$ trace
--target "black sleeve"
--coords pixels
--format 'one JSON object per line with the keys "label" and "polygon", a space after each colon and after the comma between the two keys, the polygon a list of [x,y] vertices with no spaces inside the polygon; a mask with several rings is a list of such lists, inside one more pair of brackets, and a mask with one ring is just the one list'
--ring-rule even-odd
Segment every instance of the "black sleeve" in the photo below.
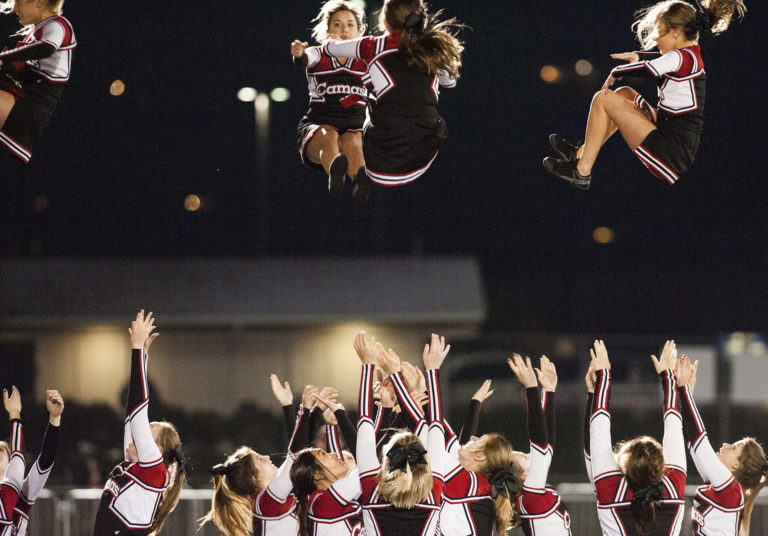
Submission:
{"label": "black sleeve", "polygon": [[678,396],[685,440],[689,448],[696,444],[701,436],[706,434],[706,429],[703,422],[698,414],[693,396],[685,386],[681,387],[677,387]]}
{"label": "black sleeve", "polygon": [[311,440],[310,420],[309,411],[302,407],[301,407],[298,414],[289,443],[289,452],[294,454],[310,446]]}
{"label": "black sleeve", "polygon": [[142,363],[143,355],[142,349],[132,349],[131,358],[131,369],[126,409],[126,417],[130,416],[136,408],[142,404],[148,397],[148,393],[144,393],[145,380],[144,375],[145,371]]}
{"label": "black sleeve", "polygon": [[39,462],[40,468],[44,471],[51,467],[53,464],[57,448],[60,431],[60,426],[54,426],[49,423],[45,431],[41,451],[39,457]]}
{"label": "black sleeve", "polygon": [[323,415],[323,411],[318,405],[314,405],[312,410],[309,423],[310,428],[310,432],[309,441],[311,445],[317,435],[318,431],[325,426],[325,421]]}
{"label": "black sleeve", "polygon": [[339,409],[334,412],[338,425],[347,447],[351,451],[353,455],[356,455],[357,432],[356,428],[352,423],[345,409]]}
{"label": "black sleeve", "polygon": [[47,42],[36,42],[26,45],[0,53],[0,59],[3,63],[15,61],[23,61],[46,58],[52,56],[56,51],[56,47]]}
{"label": "black sleeve", "polygon": [[308,57],[305,53],[301,57],[297,58],[293,57],[293,61],[294,65],[298,67],[303,69],[307,69],[308,63]]}
{"label": "black sleeve", "polygon": [[584,449],[586,454],[589,455],[591,454],[590,445],[590,422],[592,411],[594,393],[588,393],[587,395],[584,419],[583,426],[583,433]]}
{"label": "black sleeve", "polygon": [[281,406],[287,435],[289,441],[293,433],[296,422],[297,415],[297,411],[292,404]]}
{"label": "black sleeve", "polygon": [[548,441],[554,450],[556,435],[556,425],[555,392],[543,392],[544,400],[544,416],[547,427]]}
{"label": "black sleeve", "polygon": [[544,449],[548,443],[546,423],[539,399],[539,392],[537,387],[526,388],[526,392],[528,411],[528,424],[529,440]]}
{"label": "black sleeve", "polygon": [[468,441],[471,436],[476,435],[479,428],[479,417],[482,406],[482,402],[471,398],[469,406],[458,440],[460,445],[464,445]]}

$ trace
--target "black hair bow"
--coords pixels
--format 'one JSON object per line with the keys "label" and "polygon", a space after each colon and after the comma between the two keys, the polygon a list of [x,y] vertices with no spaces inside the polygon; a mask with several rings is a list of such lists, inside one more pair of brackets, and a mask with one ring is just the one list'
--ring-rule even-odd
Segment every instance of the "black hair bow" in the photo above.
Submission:
{"label": "black hair bow", "polygon": [[406,446],[398,444],[394,445],[387,453],[386,455],[389,460],[390,470],[406,470],[406,466],[409,464],[412,466],[426,463],[425,455],[427,452],[421,443],[413,442]]}
{"label": "black hair bow", "polygon": [[643,489],[634,492],[632,502],[642,503],[646,505],[659,500],[663,495],[662,483],[657,482]]}
{"label": "black hair bow", "polygon": [[494,473],[489,480],[491,487],[491,497],[495,500],[498,495],[508,498],[512,495],[516,494],[517,487],[518,473],[514,463],[510,463],[508,466]]}
{"label": "black hair bow", "polygon": [[404,25],[405,30],[417,34],[422,34],[426,27],[426,16],[422,13],[415,12],[408,15],[405,20]]}
{"label": "black hair bow", "polygon": [[172,452],[174,460],[178,463],[178,471],[186,473],[188,471],[189,461],[185,455],[180,447],[175,447]]}

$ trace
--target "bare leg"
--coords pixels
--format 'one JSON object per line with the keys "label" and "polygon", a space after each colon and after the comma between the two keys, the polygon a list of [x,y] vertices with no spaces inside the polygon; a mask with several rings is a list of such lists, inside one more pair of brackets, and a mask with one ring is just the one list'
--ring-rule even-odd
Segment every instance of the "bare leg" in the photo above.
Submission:
{"label": "bare leg", "polygon": [[[638,92],[633,89],[629,87],[616,88],[615,92],[634,104],[634,100]],[[609,128],[605,138],[602,143],[601,146],[618,130],[615,123],[611,120]],[[577,158],[581,158],[583,154],[584,146],[582,145],[577,152]]]}
{"label": "bare leg", "polygon": [[3,126],[9,114],[15,103],[15,99],[10,93],[0,90],[0,130]]}
{"label": "bare leg", "polygon": [[580,149],[581,155],[577,167],[580,174],[585,176],[589,175],[603,143],[618,129],[631,149],[635,150],[650,132],[656,129],[656,125],[640,110],[629,100],[622,95],[610,90],[600,90],[593,98],[588,119],[584,146]]}
{"label": "bare leg", "polygon": [[361,167],[365,166],[362,147],[362,134],[359,132],[346,132],[341,135],[339,140],[340,144],[340,150],[348,159],[348,175],[354,182],[357,173]]}
{"label": "bare leg", "polygon": [[316,131],[305,147],[306,156],[310,162],[321,165],[327,174],[329,173],[331,163],[335,157],[339,154],[339,137],[337,131],[330,127],[321,125]]}

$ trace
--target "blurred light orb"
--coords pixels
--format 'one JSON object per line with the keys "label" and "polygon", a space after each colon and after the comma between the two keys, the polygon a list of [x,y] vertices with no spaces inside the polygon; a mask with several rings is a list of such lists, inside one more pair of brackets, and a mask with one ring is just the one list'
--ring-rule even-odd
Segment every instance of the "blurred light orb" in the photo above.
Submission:
{"label": "blurred light orb", "polygon": [[593,232],[593,238],[596,243],[601,244],[607,244],[613,242],[614,238],[614,234],[613,230],[608,227],[600,226],[595,228]]}
{"label": "blurred light orb", "polygon": [[351,0],[351,2],[359,7],[365,11],[367,7],[366,2],[365,0]]}
{"label": "blurred light orb", "polygon": [[49,197],[44,194],[40,194],[35,197],[33,204],[33,210],[36,212],[43,212],[48,209],[50,205],[50,201]]}
{"label": "blurred light orb", "polygon": [[550,83],[557,81],[559,77],[559,70],[555,67],[551,65],[546,65],[541,68],[540,72],[540,76],[543,81]]}
{"label": "blurred light orb", "polygon": [[270,99],[275,102],[283,102],[288,101],[291,95],[290,92],[287,88],[280,87],[272,89],[269,95]]}
{"label": "blurred light orb", "polygon": [[254,105],[257,112],[264,113],[269,110],[270,102],[269,96],[265,93],[259,93],[255,96]]}
{"label": "blurred light orb", "polygon": [[255,89],[251,87],[244,87],[239,90],[237,94],[237,98],[241,101],[246,102],[251,102],[255,100],[257,96],[257,93]]}
{"label": "blurred light orb", "polygon": [[192,212],[198,211],[202,206],[202,202],[199,196],[192,194],[185,197],[184,203],[184,207],[187,211]]}
{"label": "blurred light orb", "polygon": [[109,91],[112,96],[120,96],[124,93],[125,89],[125,85],[123,81],[118,79],[112,82],[110,86]]}
{"label": "blurred light orb", "polygon": [[592,63],[585,59],[579,59],[575,64],[575,69],[576,73],[582,76],[586,76],[592,73],[593,69]]}

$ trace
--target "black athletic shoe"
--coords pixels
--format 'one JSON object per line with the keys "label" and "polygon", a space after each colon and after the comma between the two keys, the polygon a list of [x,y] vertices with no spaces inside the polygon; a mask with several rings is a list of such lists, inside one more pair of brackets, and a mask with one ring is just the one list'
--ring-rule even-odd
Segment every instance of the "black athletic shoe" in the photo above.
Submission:
{"label": "black athletic shoe", "polygon": [[543,161],[544,168],[549,172],[567,181],[576,187],[583,190],[589,190],[592,175],[584,176],[579,173],[577,167],[578,160],[574,161],[563,160],[550,157],[546,157]]}
{"label": "black athletic shoe", "polygon": [[364,166],[357,171],[356,178],[352,192],[352,197],[353,203],[356,208],[362,208],[367,202],[370,192],[374,185],[373,182],[367,174]]}
{"label": "black athletic shoe", "polygon": [[333,160],[330,166],[328,187],[330,195],[337,198],[341,196],[345,182],[348,165],[347,157],[343,154],[338,154]]}
{"label": "black athletic shoe", "polygon": [[561,159],[568,161],[575,161],[577,158],[578,146],[573,145],[555,133],[549,135],[549,141],[551,146]]}

